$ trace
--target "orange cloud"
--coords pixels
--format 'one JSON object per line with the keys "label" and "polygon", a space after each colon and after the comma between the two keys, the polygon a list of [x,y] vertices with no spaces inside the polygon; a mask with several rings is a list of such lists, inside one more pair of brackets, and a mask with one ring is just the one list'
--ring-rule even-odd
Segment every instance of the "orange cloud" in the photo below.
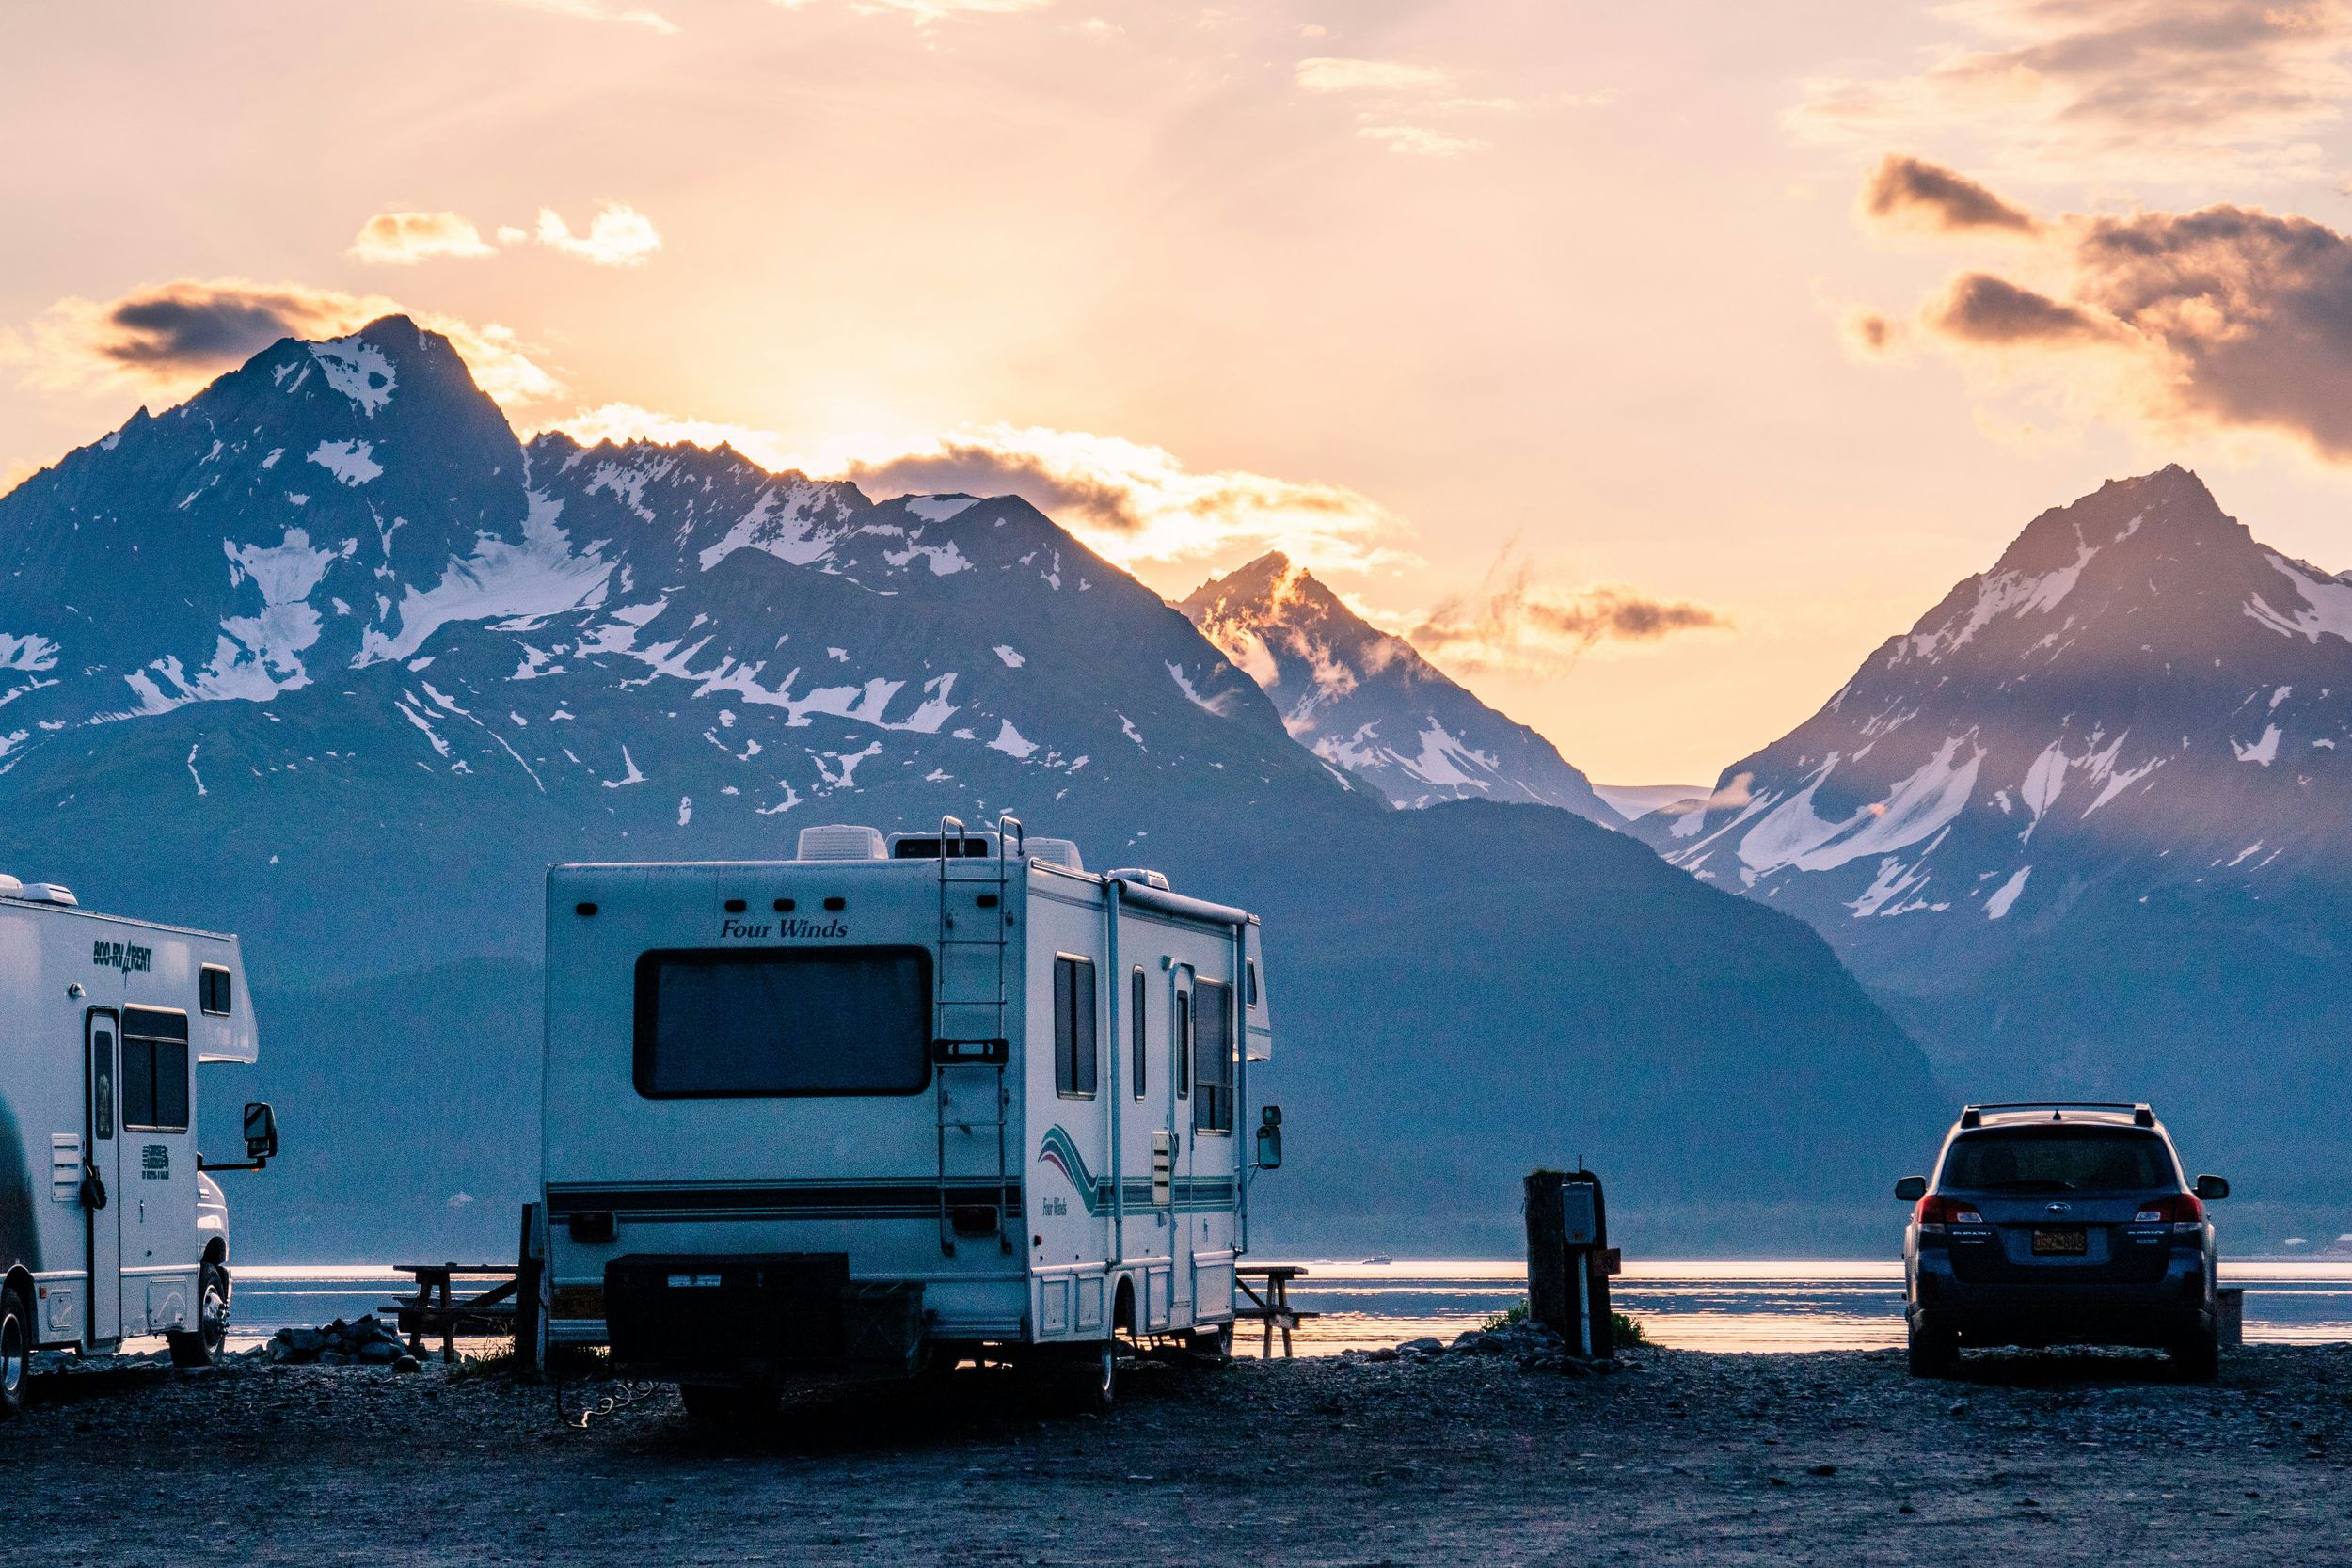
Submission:
{"label": "orange cloud", "polygon": [[346,254],[358,261],[383,264],[409,264],[434,258],[475,259],[497,255],[496,248],[485,243],[474,225],[453,212],[400,212],[372,215],[362,227]]}

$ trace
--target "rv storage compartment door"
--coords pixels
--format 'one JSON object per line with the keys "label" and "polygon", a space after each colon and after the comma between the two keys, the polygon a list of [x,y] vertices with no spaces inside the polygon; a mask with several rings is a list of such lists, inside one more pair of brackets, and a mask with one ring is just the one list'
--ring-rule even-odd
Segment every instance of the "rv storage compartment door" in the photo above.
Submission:
{"label": "rv storage compartment door", "polygon": [[[853,1303],[846,1253],[744,1255],[628,1255],[608,1263],[604,1276],[609,1344],[616,1366],[689,1380],[762,1381],[803,1370],[843,1370],[851,1360],[850,1308],[857,1307],[859,1361],[888,1358],[872,1354],[878,1335],[903,1342],[911,1331],[919,1343],[920,1285]],[[914,1347],[908,1345],[898,1354],[910,1359]]]}

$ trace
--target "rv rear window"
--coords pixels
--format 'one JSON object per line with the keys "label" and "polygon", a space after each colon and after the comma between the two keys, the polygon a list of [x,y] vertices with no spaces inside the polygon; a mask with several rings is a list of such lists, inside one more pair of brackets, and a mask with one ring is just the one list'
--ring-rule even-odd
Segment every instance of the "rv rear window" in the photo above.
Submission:
{"label": "rv rear window", "polygon": [[189,1121],[188,1023],[186,1014],[129,1006],[121,1016],[121,1122],[126,1130],[184,1132]]}
{"label": "rv rear window", "polygon": [[633,1079],[639,1094],[651,1098],[912,1094],[927,1086],[930,1074],[930,975],[929,956],[921,949],[893,947],[815,950],[674,950],[644,953],[636,965]]}
{"label": "rv rear window", "polygon": [[1096,1092],[1098,1074],[1095,966],[1089,959],[1059,955],[1055,960],[1054,990],[1057,1093],[1064,1097],[1091,1098]]}

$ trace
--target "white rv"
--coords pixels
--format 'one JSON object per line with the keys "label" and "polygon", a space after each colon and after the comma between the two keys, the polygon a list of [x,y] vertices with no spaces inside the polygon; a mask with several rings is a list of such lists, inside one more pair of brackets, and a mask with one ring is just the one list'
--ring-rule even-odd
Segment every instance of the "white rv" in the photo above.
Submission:
{"label": "white rv", "polygon": [[1116,1335],[1221,1353],[1230,1343],[1252,1170],[1279,1164],[1279,1108],[1250,1122],[1248,1068],[1271,1056],[1270,1017],[1255,916],[1172,892],[1155,872],[1088,873],[1068,841],[1030,839],[1008,817],[995,832],[884,836],[864,826],[805,829],[792,862],[554,866],[548,879],[543,1158],[549,1346],[608,1344],[617,1368],[679,1383],[694,1413],[740,1414],[800,1376],[905,1375],[981,1355],[1061,1362],[1102,1404],[1110,1399]]}
{"label": "white rv", "polygon": [[196,1146],[198,1063],[256,1061],[258,1042],[236,938],[104,915],[82,909],[67,889],[0,876],[0,1415],[17,1408],[30,1351],[53,1348],[108,1353],[132,1337],[167,1335],[175,1362],[200,1366],[219,1352],[230,1291],[227,1205],[206,1169],[258,1168],[275,1150],[274,1117],[266,1104],[246,1106],[247,1163],[229,1166],[202,1162]]}

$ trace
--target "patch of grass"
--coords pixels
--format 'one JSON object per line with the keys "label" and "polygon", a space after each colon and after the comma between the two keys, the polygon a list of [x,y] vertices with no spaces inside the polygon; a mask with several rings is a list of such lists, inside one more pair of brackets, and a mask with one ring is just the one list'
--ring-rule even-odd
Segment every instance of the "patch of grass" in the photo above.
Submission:
{"label": "patch of grass", "polygon": [[1481,1328],[1485,1333],[1498,1331],[1524,1321],[1529,1315],[1529,1305],[1525,1297],[1502,1312],[1491,1315],[1482,1322]]}
{"label": "patch of grass", "polygon": [[[1615,1345],[1628,1348],[1649,1345],[1653,1343],[1640,1321],[1625,1313],[1613,1311],[1611,1315]],[[1502,1311],[1486,1317],[1480,1325],[1483,1332],[1497,1332],[1525,1321],[1529,1315],[1529,1303],[1524,1297]]]}

